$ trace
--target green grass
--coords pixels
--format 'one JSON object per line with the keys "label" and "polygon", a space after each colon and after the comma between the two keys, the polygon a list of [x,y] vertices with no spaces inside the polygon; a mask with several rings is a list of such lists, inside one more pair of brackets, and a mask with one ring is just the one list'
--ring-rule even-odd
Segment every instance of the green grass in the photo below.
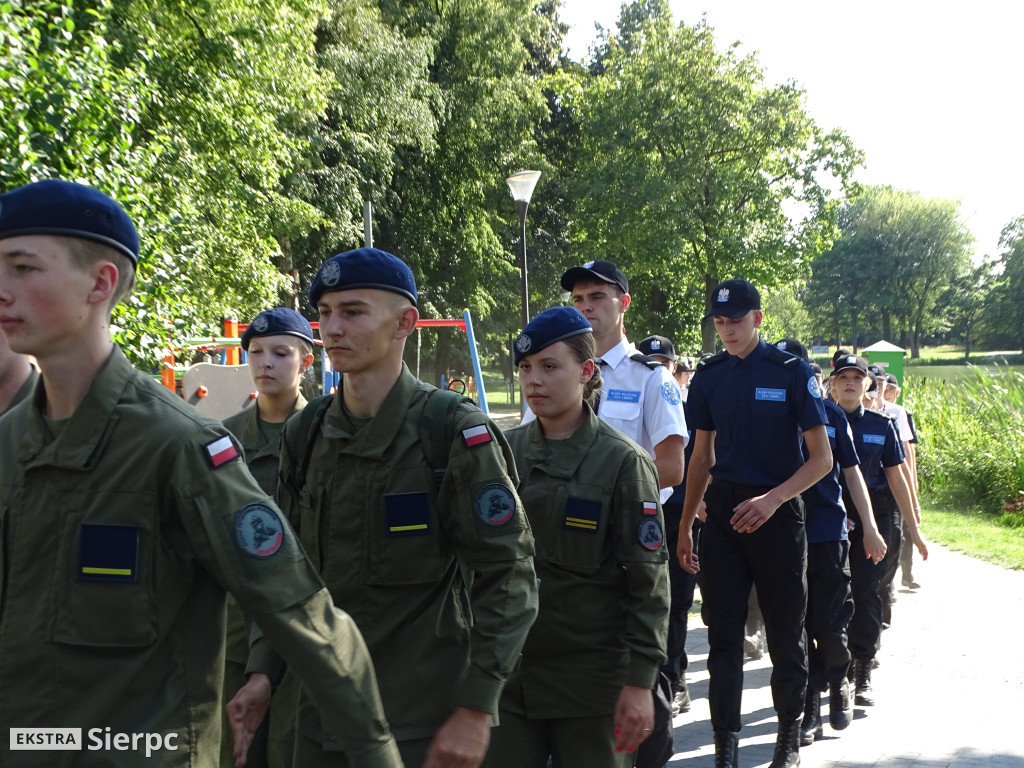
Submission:
{"label": "green grass", "polygon": [[956,509],[926,503],[922,513],[922,531],[926,539],[943,545],[956,551],[1015,570],[1024,570],[1024,514],[1014,513],[995,514],[972,509]]}

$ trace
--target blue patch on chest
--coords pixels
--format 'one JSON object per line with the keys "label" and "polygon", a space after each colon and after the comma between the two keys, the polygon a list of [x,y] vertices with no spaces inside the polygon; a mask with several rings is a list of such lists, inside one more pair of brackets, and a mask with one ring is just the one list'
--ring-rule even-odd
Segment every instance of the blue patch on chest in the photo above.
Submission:
{"label": "blue patch on chest", "polygon": [[863,442],[873,444],[884,445],[885,441],[885,436],[876,434],[864,434],[862,437]]}
{"label": "blue patch on chest", "polygon": [[784,402],[786,399],[786,389],[779,389],[760,387],[755,388],[755,400],[761,401]]}
{"label": "blue patch on chest", "polygon": [[834,427],[826,425],[826,430],[828,437],[834,439],[836,435],[836,431]]}
{"label": "blue patch on chest", "polygon": [[637,404],[640,399],[640,392],[637,390],[630,390],[610,389],[607,393],[607,402],[621,402]]}

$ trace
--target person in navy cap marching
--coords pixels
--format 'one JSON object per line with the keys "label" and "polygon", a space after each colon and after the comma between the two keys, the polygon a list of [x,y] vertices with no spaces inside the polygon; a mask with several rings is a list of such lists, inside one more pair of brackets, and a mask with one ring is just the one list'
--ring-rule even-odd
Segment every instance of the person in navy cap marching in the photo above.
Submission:
{"label": "person in navy cap marching", "polygon": [[[41,376],[29,396],[0,418],[0,639],[0,722],[27,728],[80,727],[80,751],[50,753],[45,765],[91,767],[213,765],[218,759],[225,636],[225,593],[230,591],[313,693],[337,751],[321,754],[319,765],[400,768],[401,760],[385,719],[370,657],[353,620],[337,609],[272,498],[254,481],[230,432],[133,367],[110,337],[111,310],[133,289],[140,242],[132,220],[116,201],[87,185],[47,179],[0,194],[0,328],[13,352],[36,356]],[[39,752],[14,750],[0,740],[0,764],[8,768],[40,764]],[[238,745],[252,737],[248,724],[234,722]]]}
{"label": "person in navy cap marching", "polygon": [[540,612],[523,649],[522,659],[501,696],[500,724],[495,730],[486,768],[547,768],[550,758],[560,768],[625,768],[633,765],[634,751],[650,733],[654,722],[652,688],[665,653],[668,600],[665,536],[654,463],[640,446],[596,417],[592,405],[602,377],[594,363],[595,347],[590,323],[573,307],[555,307],[534,317],[512,344],[523,396],[537,419],[506,432],[520,476],[518,489],[537,541],[536,566],[540,584]]}
{"label": "person in navy cap marching", "polygon": [[[286,425],[282,441],[279,498],[338,605],[350,613],[362,631],[374,662],[388,720],[408,768],[477,767],[486,755],[498,699],[537,612],[532,533],[515,490],[516,468],[505,438],[483,412],[469,401],[417,380],[402,360],[406,340],[416,329],[418,292],[410,267],[393,255],[371,247],[338,254],[323,263],[309,288],[309,303],[317,309],[323,348],[342,378],[336,394],[313,401]],[[277,661],[270,645],[257,639],[250,660],[250,700],[256,709],[265,706]],[[296,755],[331,748],[326,734],[315,726],[296,733]]]}
{"label": "person in navy cap marching", "polygon": [[[752,584],[756,586],[765,622],[768,646],[773,661],[772,690],[779,726],[771,768],[788,768],[799,764],[799,731],[808,676],[803,626],[807,595],[804,511],[799,494],[823,477],[833,465],[817,381],[807,363],[764,343],[757,333],[763,319],[758,291],[747,280],[733,279],[719,283],[711,292],[709,312],[725,351],[701,362],[692,381],[687,407],[695,434],[677,550],[682,567],[700,574],[709,642],[710,707],[717,767],[734,768],[737,762],[742,688],[744,623]],[[691,526],[701,501],[706,501],[706,518],[701,535],[699,558],[693,550]]]}
{"label": "person in navy cap marching", "polygon": [[[313,362],[313,333],[309,322],[295,310],[279,307],[262,311],[249,323],[240,340],[256,393],[246,408],[223,420],[223,424],[241,444],[246,464],[261,488],[271,497],[276,491],[279,461],[280,437],[286,421],[307,404],[300,392],[301,377]],[[271,708],[249,746],[246,764],[249,768],[281,768],[290,765],[293,751],[298,682],[294,674],[288,672],[275,689]],[[229,595],[227,619],[227,645],[225,661],[224,701],[228,702],[245,683],[245,667],[249,653],[248,633],[243,614]],[[225,729],[221,753],[221,767],[228,768],[234,765],[233,747]]]}

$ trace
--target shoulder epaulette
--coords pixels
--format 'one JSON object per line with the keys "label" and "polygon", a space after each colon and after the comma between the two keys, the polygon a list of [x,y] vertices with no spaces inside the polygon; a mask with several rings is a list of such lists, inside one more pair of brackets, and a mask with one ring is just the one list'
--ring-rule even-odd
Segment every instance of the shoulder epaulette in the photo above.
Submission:
{"label": "shoulder epaulette", "polygon": [[898,417],[894,414],[890,414],[876,409],[865,408],[865,414],[869,413],[882,418],[888,421],[896,421]]}
{"label": "shoulder epaulette", "polygon": [[656,370],[657,368],[662,367],[662,363],[647,355],[638,352],[631,355],[629,359],[643,364],[652,370]]}
{"label": "shoulder epaulette", "polygon": [[792,366],[801,359],[774,346],[768,345],[764,357],[767,360],[786,366]]}
{"label": "shoulder epaulette", "polygon": [[698,371],[715,364],[722,362],[728,358],[728,353],[723,350],[708,358],[703,359],[697,364],[696,369]]}

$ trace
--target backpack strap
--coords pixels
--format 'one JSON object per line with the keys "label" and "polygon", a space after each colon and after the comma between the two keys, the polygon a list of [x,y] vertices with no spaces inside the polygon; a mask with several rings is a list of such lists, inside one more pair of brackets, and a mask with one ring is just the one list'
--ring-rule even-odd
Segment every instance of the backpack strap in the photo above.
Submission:
{"label": "backpack strap", "polygon": [[451,444],[454,438],[454,413],[462,403],[473,401],[456,392],[446,390],[434,389],[428,394],[420,422],[420,441],[425,459],[432,470],[435,496],[439,489],[447,469]]}
{"label": "backpack strap", "polygon": [[[305,483],[306,472],[319,432],[319,427],[333,399],[333,395],[329,394],[312,399],[298,415],[297,426],[294,431],[286,430],[282,441],[289,456],[291,482],[296,491],[301,491]],[[299,451],[299,446],[293,444],[295,440],[303,440],[301,447],[301,461],[296,461]]]}

